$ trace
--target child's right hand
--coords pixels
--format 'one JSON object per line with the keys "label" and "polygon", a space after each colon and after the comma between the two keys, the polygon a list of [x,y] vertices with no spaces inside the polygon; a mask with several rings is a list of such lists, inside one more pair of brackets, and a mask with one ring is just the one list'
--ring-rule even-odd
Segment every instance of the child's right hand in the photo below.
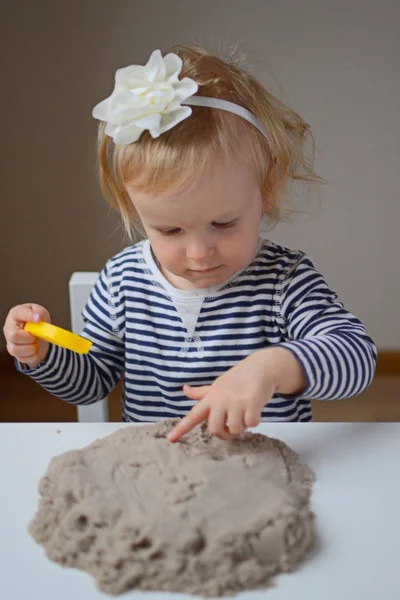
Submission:
{"label": "child's right hand", "polygon": [[10,355],[17,359],[21,363],[27,364],[29,368],[34,368],[42,361],[46,358],[49,348],[49,343],[38,339],[23,329],[27,321],[34,322],[43,321],[49,323],[51,322],[49,312],[42,306],[35,304],[28,303],[13,307],[9,312],[6,319],[3,330],[7,343],[7,349]]}

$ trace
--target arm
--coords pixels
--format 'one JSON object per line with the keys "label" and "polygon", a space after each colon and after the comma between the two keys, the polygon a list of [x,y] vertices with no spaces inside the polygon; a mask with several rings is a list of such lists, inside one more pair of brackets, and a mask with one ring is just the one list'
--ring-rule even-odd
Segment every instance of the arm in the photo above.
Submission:
{"label": "arm", "polygon": [[363,324],[353,315],[344,309],[343,304],[337,301],[337,296],[329,287],[322,276],[306,256],[302,256],[293,269],[285,275],[277,289],[276,302],[278,309],[278,322],[283,335],[287,340],[278,346],[290,351],[300,364],[307,384],[301,395],[306,398],[315,399],[336,399],[349,397],[361,393],[372,381],[375,370],[377,352],[375,344],[367,334]]}
{"label": "arm", "polygon": [[85,325],[82,335],[94,343],[88,355],[80,355],[68,350],[52,345],[45,360],[32,370],[17,362],[17,369],[29,376],[52,394],[72,404],[89,404],[102,399],[113,389],[120,378],[124,367],[124,303],[119,292],[119,286],[114,284],[106,265],[93,289],[83,314]]}
{"label": "arm", "polygon": [[376,358],[376,348],[360,321],[346,311],[309,260],[303,256],[293,267],[283,274],[276,291],[277,320],[283,337],[287,341],[256,351],[223,374],[211,386],[183,387],[186,395],[197,402],[188,414],[171,431],[167,437],[171,442],[175,442],[199,423],[208,419],[210,432],[227,440],[258,424],[262,409],[272,398],[274,394],[287,395],[300,395],[306,398],[332,399],[350,396],[361,392],[371,381],[374,374]]}
{"label": "arm", "polygon": [[169,433],[166,437],[172,442],[176,442],[186,433],[198,424],[207,419],[210,432],[222,439],[229,440],[234,436],[242,433],[249,427],[253,427],[259,424],[263,407],[270,401],[275,393],[297,394],[305,387],[306,383],[301,366],[291,352],[284,348],[277,346],[259,350],[251,354],[216,379],[212,385],[195,387],[184,385],[184,391],[186,395],[197,403],[191,410]]}

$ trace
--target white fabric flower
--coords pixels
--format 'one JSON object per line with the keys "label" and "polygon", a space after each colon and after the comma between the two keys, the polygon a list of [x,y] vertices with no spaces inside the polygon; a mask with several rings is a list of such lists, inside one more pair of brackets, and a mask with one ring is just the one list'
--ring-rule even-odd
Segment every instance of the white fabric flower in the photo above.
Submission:
{"label": "white fabric flower", "polygon": [[107,123],[105,133],[113,138],[115,144],[124,145],[137,141],[143,131],[148,129],[153,138],[172,128],[178,123],[190,116],[192,109],[188,106],[180,106],[182,102],[197,92],[198,86],[196,82],[189,78],[177,79],[182,67],[182,60],[175,53],[169,53],[163,58],[160,50],[154,50],[145,66],[130,66],[117,70],[115,77],[115,86],[111,95],[93,108],[93,117]]}

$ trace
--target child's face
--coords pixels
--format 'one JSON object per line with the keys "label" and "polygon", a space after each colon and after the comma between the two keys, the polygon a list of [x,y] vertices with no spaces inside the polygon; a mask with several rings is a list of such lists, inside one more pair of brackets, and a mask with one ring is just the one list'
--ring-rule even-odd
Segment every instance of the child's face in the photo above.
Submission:
{"label": "child's face", "polygon": [[257,249],[260,222],[262,214],[262,198],[255,175],[248,167],[239,165],[231,159],[217,161],[211,168],[204,172],[191,190],[185,193],[168,196],[154,196],[135,192],[131,186],[127,185],[127,190],[141,219],[155,256],[166,279],[178,289],[188,289],[210,287],[224,282],[237,271],[246,267],[254,257]]}

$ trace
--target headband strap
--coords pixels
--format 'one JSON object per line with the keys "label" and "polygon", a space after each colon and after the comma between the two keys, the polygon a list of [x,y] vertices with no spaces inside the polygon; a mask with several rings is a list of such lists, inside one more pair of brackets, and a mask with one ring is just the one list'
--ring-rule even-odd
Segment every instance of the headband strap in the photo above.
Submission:
{"label": "headband strap", "polygon": [[267,138],[264,128],[258,118],[251,112],[245,108],[232,102],[221,99],[202,96],[192,96],[181,103],[184,105],[198,106],[214,108],[233,113],[248,121],[254,126]]}

